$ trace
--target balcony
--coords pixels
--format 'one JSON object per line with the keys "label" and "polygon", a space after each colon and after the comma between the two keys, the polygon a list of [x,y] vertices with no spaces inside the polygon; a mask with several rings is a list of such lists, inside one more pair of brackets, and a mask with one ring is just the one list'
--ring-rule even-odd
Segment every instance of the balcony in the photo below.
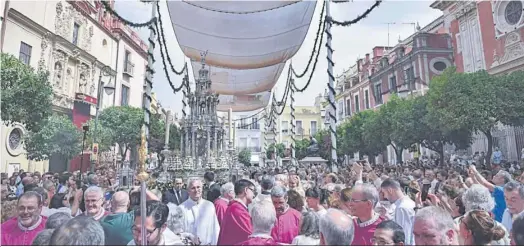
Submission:
{"label": "balcony", "polygon": [[261,147],[259,146],[252,146],[248,147],[238,147],[238,151],[241,151],[245,149],[249,150],[251,152],[261,152]]}
{"label": "balcony", "polygon": [[134,66],[135,66],[132,62],[128,61],[127,60],[124,64],[124,69],[123,73],[129,75],[127,76],[133,77]]}

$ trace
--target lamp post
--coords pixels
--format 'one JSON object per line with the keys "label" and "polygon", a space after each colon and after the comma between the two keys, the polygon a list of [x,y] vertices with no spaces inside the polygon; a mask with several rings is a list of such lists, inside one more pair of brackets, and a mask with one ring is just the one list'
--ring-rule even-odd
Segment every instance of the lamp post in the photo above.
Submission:
{"label": "lamp post", "polygon": [[[107,66],[105,66],[101,68],[99,77],[97,97],[97,101],[95,117],[95,124],[93,134],[93,138],[92,142],[94,145],[97,141],[97,128],[98,124],[99,110],[103,100],[104,91],[109,95],[113,94],[115,90],[115,85],[111,82],[112,76],[112,71],[111,67]],[[96,161],[96,160],[92,155],[91,160],[91,172],[94,172]],[[103,75],[104,76],[111,76],[109,77],[109,81],[105,86],[102,80]],[[103,91],[101,90],[104,89]]]}

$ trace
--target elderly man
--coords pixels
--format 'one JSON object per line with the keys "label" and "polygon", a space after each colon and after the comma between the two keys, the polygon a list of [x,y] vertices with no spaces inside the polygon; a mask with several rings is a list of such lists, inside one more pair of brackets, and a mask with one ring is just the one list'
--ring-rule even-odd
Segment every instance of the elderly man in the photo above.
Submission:
{"label": "elderly man", "polygon": [[393,220],[403,228],[405,235],[406,245],[413,245],[413,218],[415,214],[414,210],[416,206],[415,202],[405,195],[401,187],[399,182],[389,178],[383,181],[381,185],[381,190],[384,196],[384,198],[395,205],[395,209],[393,213]]}
{"label": "elderly man", "polygon": [[41,215],[43,202],[40,194],[30,191],[21,195],[18,200],[17,205],[18,216],[10,219],[1,225],[1,239],[0,243],[4,246],[11,245],[26,246],[30,245],[39,232],[45,228],[47,217]]}
{"label": "elderly man", "polygon": [[220,190],[221,196],[214,201],[214,204],[217,217],[219,223],[222,227],[222,222],[229,203],[231,200],[235,198],[234,184],[230,182],[221,186]]}
{"label": "elderly man", "polygon": [[352,244],[353,245],[371,245],[375,230],[380,223],[385,219],[374,211],[379,199],[379,195],[377,190],[372,184],[362,184],[354,187],[351,194],[351,198],[349,200],[349,205],[350,209],[357,218],[354,220],[355,228],[354,238]]}
{"label": "elderly man", "polygon": [[274,246],[278,245],[270,235],[273,227],[276,221],[276,212],[271,202],[263,201],[253,206],[253,208],[251,212],[253,228],[253,234],[251,234],[247,240],[236,245],[247,246]]}
{"label": "elderly man", "polygon": [[197,237],[202,245],[216,245],[218,240],[218,236],[220,232],[220,228],[213,203],[202,198],[203,188],[203,182],[199,179],[193,179],[188,182],[189,195],[189,199],[184,202],[180,205],[184,212],[185,220],[185,232],[190,233]]}
{"label": "elderly man", "polygon": [[347,214],[340,210],[329,208],[326,214],[320,217],[319,227],[320,235],[320,245],[325,246],[348,246],[352,243],[354,236],[354,225],[353,221]]}
{"label": "elderly man", "polygon": [[512,180],[511,176],[508,172],[501,170],[494,176],[492,180],[493,184],[484,178],[480,172],[478,172],[475,166],[471,165],[469,168],[469,175],[473,180],[486,187],[491,193],[495,201],[495,206],[492,211],[494,215],[495,221],[502,222],[503,215],[506,208],[506,202],[504,199],[504,185]]}
{"label": "elderly man", "polygon": [[231,201],[225,213],[222,225],[218,245],[234,245],[247,240],[249,236],[253,233],[251,218],[248,209],[248,205],[252,203],[253,199],[256,195],[255,185],[250,180],[242,179],[235,182],[234,191],[235,189],[236,199]]}
{"label": "elderly man", "polygon": [[54,229],[45,229],[39,233],[35,238],[32,243],[33,246],[49,246],[51,237],[54,232]]}
{"label": "elderly man", "polygon": [[173,188],[165,191],[162,195],[162,201],[165,205],[166,204],[170,202],[179,205],[185,201],[189,198],[188,192],[182,188],[183,184],[183,182],[181,178],[176,178],[175,180],[175,184]]}
{"label": "elderly man", "polygon": [[412,229],[416,245],[458,245],[458,228],[449,213],[439,207],[431,206],[418,210],[414,218],[414,228]]}
{"label": "elderly man", "polygon": [[271,198],[277,214],[277,221],[271,233],[274,240],[280,243],[291,244],[293,240],[299,233],[300,227],[301,212],[289,207],[288,202],[287,190],[281,186],[275,186],[271,192]]}
{"label": "elderly man", "polygon": [[62,212],[57,212],[48,217],[45,227],[47,229],[56,229],[67,222],[73,218],[70,213]]}
{"label": "elderly man", "polygon": [[524,210],[524,185],[521,184],[515,181],[511,181],[504,186],[504,194],[507,207],[503,215],[502,223],[507,230],[510,231],[512,230],[513,218],[519,214],[523,214]]}
{"label": "elderly man", "polygon": [[50,241],[51,246],[96,246],[104,246],[104,232],[101,225],[95,220],[91,217],[85,216],[79,216],[72,219],[54,231]]}
{"label": "elderly man", "polygon": [[102,207],[104,200],[104,194],[103,189],[97,186],[91,186],[86,189],[84,193],[84,197],[85,207],[86,209],[84,213],[87,216],[93,217],[96,221],[99,221],[103,217],[109,214],[109,212],[105,211],[104,207]]}

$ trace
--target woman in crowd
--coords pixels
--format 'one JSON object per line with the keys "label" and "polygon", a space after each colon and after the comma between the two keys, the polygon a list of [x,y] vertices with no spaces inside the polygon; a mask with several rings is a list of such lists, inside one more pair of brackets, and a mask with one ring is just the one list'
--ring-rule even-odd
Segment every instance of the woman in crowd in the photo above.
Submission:
{"label": "woman in crowd", "polygon": [[303,213],[301,218],[299,235],[293,239],[292,245],[298,245],[302,246],[306,245],[319,245],[320,241],[319,230],[319,216],[316,212],[308,211]]}
{"label": "woman in crowd", "polygon": [[501,240],[505,236],[506,232],[501,226],[497,225],[495,221],[488,212],[481,210],[475,210],[468,212],[465,216],[461,218],[459,228],[460,226],[460,238],[463,245],[490,245],[491,242]]}

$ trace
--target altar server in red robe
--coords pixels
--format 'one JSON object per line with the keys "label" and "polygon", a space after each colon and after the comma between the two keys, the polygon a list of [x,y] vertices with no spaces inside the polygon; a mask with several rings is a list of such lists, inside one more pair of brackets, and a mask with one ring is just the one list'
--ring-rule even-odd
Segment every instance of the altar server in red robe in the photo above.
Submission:
{"label": "altar server in red robe", "polygon": [[222,222],[229,203],[235,197],[234,190],[234,184],[230,182],[221,186],[220,193],[221,191],[221,196],[214,201],[214,204],[218,221],[221,226],[222,226]]}
{"label": "altar server in red robe", "polygon": [[288,202],[287,190],[281,186],[275,186],[271,192],[271,197],[277,216],[277,220],[272,230],[271,235],[276,242],[287,244],[291,244],[294,238],[299,235],[300,225],[301,213],[294,209],[289,207]]}
{"label": "altar server in red robe", "polygon": [[262,201],[255,204],[251,210],[251,214],[253,227],[253,232],[246,241],[240,243],[237,245],[248,246],[274,246],[279,245],[275,241],[270,234],[274,225],[276,221],[276,212],[272,203],[268,201]]}
{"label": "altar server in red robe", "polygon": [[250,215],[247,207],[253,200],[256,196],[256,189],[254,184],[251,181],[244,179],[236,181],[234,187],[236,198],[230,202],[223,219],[221,227],[221,231],[219,237],[218,245],[235,245],[241,242],[248,240],[248,237],[253,233],[253,229]]}

